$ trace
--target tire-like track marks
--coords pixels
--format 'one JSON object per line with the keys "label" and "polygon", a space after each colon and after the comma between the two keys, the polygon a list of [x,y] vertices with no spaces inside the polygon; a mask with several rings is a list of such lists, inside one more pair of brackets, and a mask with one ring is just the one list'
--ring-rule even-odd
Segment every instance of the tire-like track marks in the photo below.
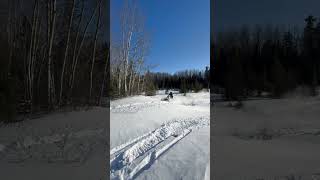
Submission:
{"label": "tire-like track marks", "polygon": [[163,104],[168,104],[168,102],[162,101],[148,101],[150,102],[136,103],[126,104],[122,105],[112,106],[110,108],[111,112],[116,113],[134,113],[140,111],[142,109],[153,107],[155,106],[159,106]]}
{"label": "tire-like track marks", "polygon": [[[160,127],[152,131],[121,145],[111,149],[110,154],[111,159],[110,164],[111,169],[110,170],[111,179],[130,179],[134,178],[146,167],[151,165],[155,159],[156,159],[180,140],[186,136],[194,129],[210,125],[210,120],[209,115],[205,117],[196,117],[180,119],[175,119],[164,124]],[[171,141],[167,142],[170,137],[175,137]]]}

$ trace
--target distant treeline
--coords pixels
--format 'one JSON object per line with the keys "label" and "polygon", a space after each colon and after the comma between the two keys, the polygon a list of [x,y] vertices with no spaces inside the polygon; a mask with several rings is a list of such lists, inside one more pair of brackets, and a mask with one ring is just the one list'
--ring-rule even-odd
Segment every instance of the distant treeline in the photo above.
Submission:
{"label": "distant treeline", "polygon": [[151,77],[152,77],[153,81],[155,84],[156,88],[161,89],[178,89],[182,92],[186,92],[192,90],[197,92],[198,91],[205,88],[209,89],[210,74],[210,70],[208,66],[203,70],[187,70],[178,72],[174,74],[164,73],[152,73]]}
{"label": "distant treeline", "polygon": [[310,95],[316,95],[316,86],[318,85],[320,77],[319,69],[320,59],[320,21],[316,22],[316,18],[309,16],[305,20],[305,27],[301,34],[297,28],[290,29],[290,28],[284,30],[277,27],[267,26],[263,27],[257,26],[254,28],[243,27],[238,30],[220,33],[215,40],[211,49],[211,53],[213,60],[212,82],[214,87],[221,87],[225,89],[225,94],[228,99],[240,99],[250,95],[253,91],[259,94],[264,91],[268,91],[275,97],[280,97],[285,93],[299,86],[303,86],[308,87]]}

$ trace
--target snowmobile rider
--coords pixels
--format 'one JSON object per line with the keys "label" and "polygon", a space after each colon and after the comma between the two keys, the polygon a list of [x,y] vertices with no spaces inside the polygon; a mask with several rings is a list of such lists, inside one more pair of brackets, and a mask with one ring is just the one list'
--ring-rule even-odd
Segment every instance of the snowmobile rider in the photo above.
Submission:
{"label": "snowmobile rider", "polygon": [[173,93],[171,92],[170,91],[169,96],[172,100],[173,98]]}

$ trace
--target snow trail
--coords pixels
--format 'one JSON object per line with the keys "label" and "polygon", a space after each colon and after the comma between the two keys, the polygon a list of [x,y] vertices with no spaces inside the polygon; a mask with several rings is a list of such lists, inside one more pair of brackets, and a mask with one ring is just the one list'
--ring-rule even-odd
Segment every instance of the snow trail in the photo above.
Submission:
{"label": "snow trail", "polygon": [[186,129],[188,130],[184,130],[181,134],[169,143],[167,144],[163,147],[161,149],[152,151],[149,155],[142,160],[132,171],[129,175],[129,179],[133,179],[139,172],[143,170],[143,168],[144,168],[149,165],[150,166],[154,160],[155,160],[180,140],[190,133],[192,130],[190,129]]}
{"label": "snow trail", "polygon": [[116,113],[132,113],[140,111],[142,109],[149,108],[162,105],[163,104],[168,104],[168,102],[162,101],[148,101],[150,102],[146,102],[140,103],[141,102],[135,103],[125,104],[121,105],[113,106],[110,107],[111,112]]}
{"label": "snow trail", "polygon": [[[111,158],[110,164],[111,170],[110,168],[111,179],[122,179],[124,178],[129,179],[133,178],[147,166],[150,166],[155,159],[156,159],[180,140],[189,134],[193,129],[208,126],[210,125],[210,120],[209,116],[203,116],[199,117],[193,117],[189,118],[175,119],[164,124],[160,127],[152,131],[119,146],[112,149],[109,156],[115,155],[115,157]],[[163,143],[170,137],[176,137],[167,144]],[[143,158],[135,167],[131,167],[131,165],[137,163],[134,161],[138,161]],[[157,146],[161,144],[164,144],[161,148]]]}
{"label": "snow trail", "polygon": [[[152,97],[141,96],[137,96],[111,101],[110,111],[112,131],[111,132],[111,143],[118,144],[110,150],[110,179],[140,179],[138,178],[156,179],[160,174],[164,173],[163,179],[181,179],[184,175],[175,172],[177,171],[185,171],[185,169],[192,168],[185,177],[203,178],[206,165],[196,166],[184,163],[195,157],[204,157],[208,149],[208,144],[201,144],[201,148],[194,147],[192,142],[203,137],[207,140],[208,136],[204,135],[203,132],[207,132],[210,122],[210,95],[207,91],[198,93],[189,93],[185,96],[181,94],[178,94],[168,101],[161,101],[166,94],[157,95]],[[203,174],[193,174],[198,168]],[[171,163],[169,168],[167,163],[168,159]],[[179,168],[174,170],[170,167],[178,167]],[[206,163],[201,158],[200,163]],[[185,144],[187,149],[182,148]],[[177,152],[179,157],[175,157]]]}

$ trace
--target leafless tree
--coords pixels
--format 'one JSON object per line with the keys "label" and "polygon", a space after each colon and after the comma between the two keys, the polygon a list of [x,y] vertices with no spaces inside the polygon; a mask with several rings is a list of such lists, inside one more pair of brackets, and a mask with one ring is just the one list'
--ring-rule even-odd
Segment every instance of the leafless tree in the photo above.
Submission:
{"label": "leafless tree", "polygon": [[89,102],[91,99],[92,94],[93,74],[94,66],[95,62],[96,52],[97,41],[99,28],[100,23],[101,11],[101,7],[99,4],[99,9],[97,21],[95,35],[94,40],[94,44],[92,58],[91,67],[90,76],[90,80],[89,97]]}
{"label": "leafless tree", "polygon": [[[78,49],[77,50],[76,56],[74,58],[74,63],[72,68],[71,83],[70,92],[72,93],[74,86],[74,82],[76,70],[78,62],[79,57],[81,52],[86,35],[86,34],[88,30],[89,25],[90,25],[97,10],[99,8],[102,1],[103,0],[99,0],[99,1],[96,6],[90,17],[90,18],[85,27],[85,28],[80,44]],[[75,44],[75,47],[77,47],[77,44]]]}
{"label": "leafless tree", "polygon": [[61,104],[63,89],[64,77],[65,69],[68,53],[70,41],[71,31],[73,20],[74,13],[75,9],[75,4],[76,0],[72,0],[72,8],[71,13],[69,18],[69,22],[67,38],[66,47],[65,49],[63,62],[60,81],[60,85],[59,102],[59,107]]}
{"label": "leafless tree", "polygon": [[52,104],[53,105],[55,97],[54,84],[54,77],[52,71],[52,50],[55,32],[56,14],[56,0],[48,0],[47,3],[47,20],[48,26],[47,24],[48,31],[47,29],[48,39],[48,104],[51,109]]}
{"label": "leafless tree", "polygon": [[112,49],[116,51],[110,53],[113,54],[110,59],[114,59],[111,61],[112,65],[111,67],[113,74],[112,78],[113,85],[117,84],[116,85],[117,92],[117,96],[125,95],[126,96],[131,95],[135,93],[139,93],[141,84],[142,73],[141,71],[143,66],[145,66],[145,57],[149,48],[149,41],[147,32],[145,26],[144,27],[145,18],[140,11],[138,7],[137,1],[133,0],[125,0],[123,6],[122,10],[120,13],[120,26],[121,32],[118,38],[115,37],[113,43],[112,41],[114,47]]}

